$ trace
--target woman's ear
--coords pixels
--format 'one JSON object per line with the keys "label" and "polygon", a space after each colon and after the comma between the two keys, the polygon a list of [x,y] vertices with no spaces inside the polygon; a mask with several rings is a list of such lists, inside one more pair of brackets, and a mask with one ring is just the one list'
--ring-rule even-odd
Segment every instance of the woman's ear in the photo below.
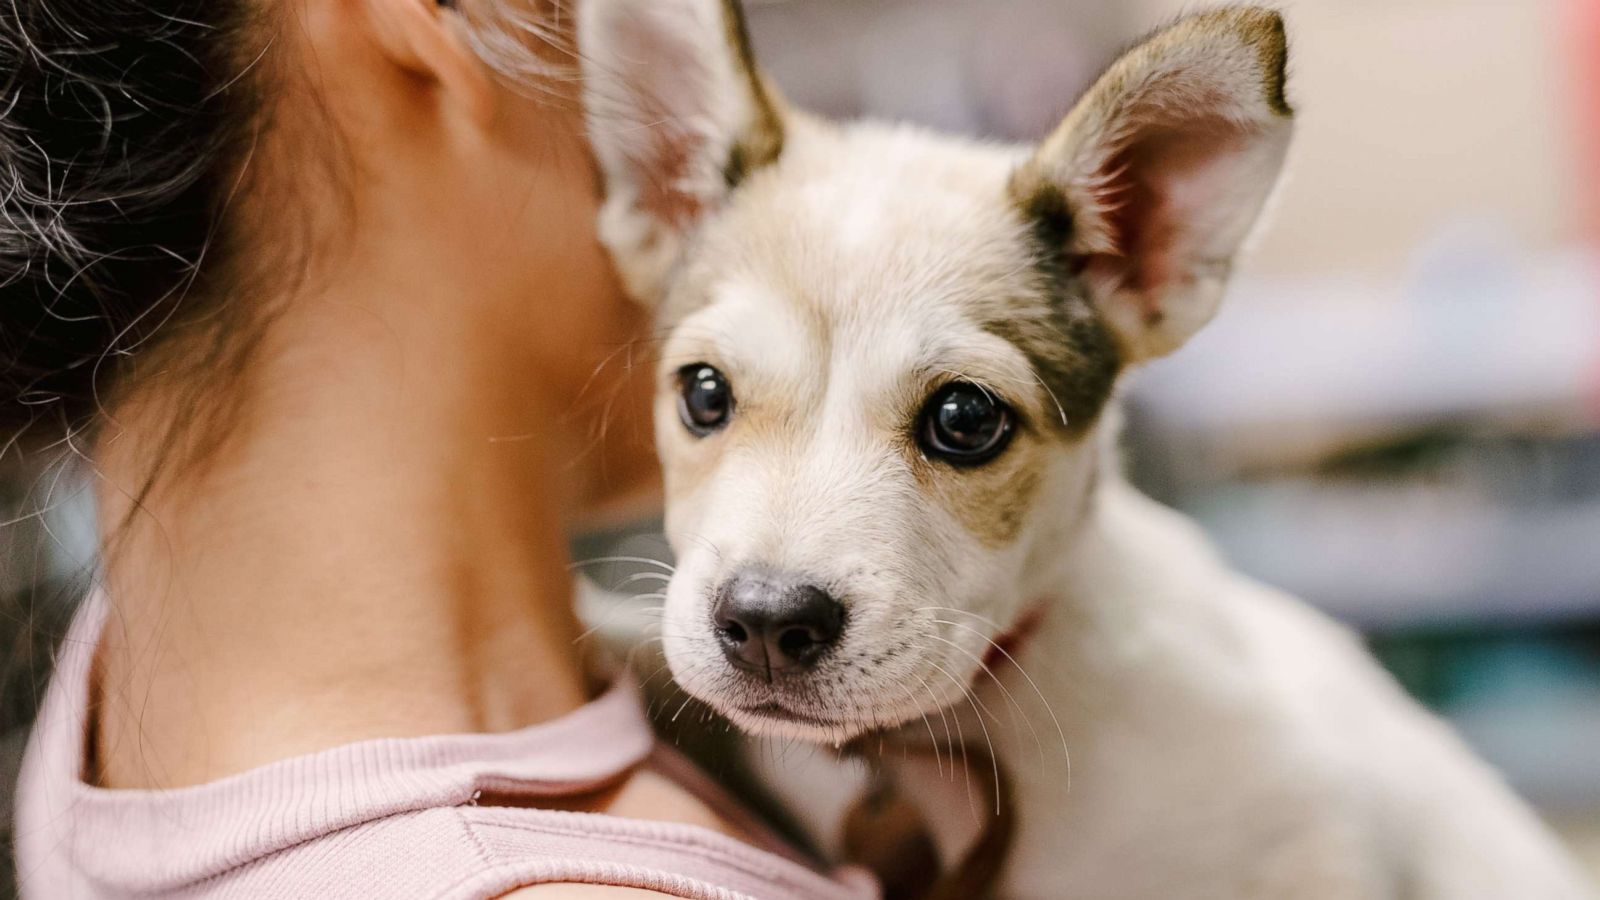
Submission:
{"label": "woman's ear", "polygon": [[1287,46],[1281,17],[1274,11],[1250,7],[1232,7],[1188,17],[1154,34],[1115,62],[1013,177],[1011,192],[1019,207],[1059,240],[1072,269],[1082,271],[1094,301],[1116,334],[1128,361],[1139,361],[1171,352],[1214,315],[1234,257],[1277,182],[1292,134],[1292,111],[1285,98]]}
{"label": "woman's ear", "polygon": [[578,36],[583,65],[583,93],[591,143],[603,176],[606,195],[598,229],[633,297],[650,304],[658,300],[670,271],[678,261],[688,234],[747,173],[777,159],[783,147],[784,125],[776,97],[755,67],[744,17],[737,0],[587,0],[579,5]]}
{"label": "woman's ear", "polygon": [[463,38],[453,3],[442,3],[437,0],[363,0],[373,35],[382,54],[395,65],[409,74],[436,84],[447,92],[476,121],[488,121],[494,108],[494,85],[489,72]]}

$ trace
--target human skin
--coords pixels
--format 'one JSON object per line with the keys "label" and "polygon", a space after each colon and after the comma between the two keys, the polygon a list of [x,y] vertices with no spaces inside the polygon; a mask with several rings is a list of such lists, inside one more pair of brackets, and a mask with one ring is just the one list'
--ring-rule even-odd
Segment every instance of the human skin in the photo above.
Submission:
{"label": "human skin", "polygon": [[[96,666],[93,779],[110,788],[167,788],[201,783],[287,757],[369,738],[512,730],[569,713],[592,697],[572,605],[566,536],[586,521],[637,513],[656,504],[657,474],[646,415],[650,386],[646,316],[623,297],[592,231],[599,194],[575,104],[551,101],[498,80],[466,44],[457,13],[427,0],[289,0],[272,53],[290,74],[236,212],[260,224],[238,253],[267,263],[295,227],[309,249],[303,274],[267,292],[229,298],[272,310],[247,367],[214,395],[227,426],[193,455],[165,440],[181,386],[158,370],[119,392],[89,454],[104,543],[106,592],[113,608]],[[643,772],[580,805],[622,815],[721,825],[703,805],[670,782]],[[551,885],[522,893],[582,896],[640,892]],[[181,361],[181,337],[166,352]]]}

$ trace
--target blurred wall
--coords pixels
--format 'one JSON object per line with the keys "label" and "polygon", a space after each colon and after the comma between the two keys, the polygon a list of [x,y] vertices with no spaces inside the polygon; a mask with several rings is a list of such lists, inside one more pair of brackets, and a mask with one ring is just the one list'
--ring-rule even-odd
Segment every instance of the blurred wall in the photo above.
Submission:
{"label": "blurred wall", "polygon": [[[1546,0],[1292,0],[1284,5],[1293,39],[1292,98],[1299,112],[1299,132],[1280,206],[1248,265],[1261,274],[1296,274],[1360,268],[1382,277],[1405,271],[1412,250],[1457,219],[1480,220],[1523,249],[1538,250],[1573,241],[1579,234],[1585,179],[1580,177],[1573,113],[1579,108],[1575,41],[1566,40],[1573,3]],[[1157,22],[1195,4],[1173,0],[1131,0],[1142,22]]]}
{"label": "blurred wall", "polygon": [[[1478,222],[1519,250],[1542,250],[1577,237],[1589,188],[1579,172],[1572,113],[1579,106],[1574,25],[1581,0],[1290,0],[1284,4],[1293,43],[1291,94],[1299,110],[1300,132],[1279,206],[1245,272],[1271,276],[1317,274],[1358,269],[1383,280],[1404,273],[1415,249],[1463,218]],[[766,0],[750,7],[760,56],[785,92],[802,105],[840,116],[868,114],[906,119],[965,133],[1016,139],[1035,139],[1056,122],[1090,79],[1129,41],[1196,3],[1175,0]]]}

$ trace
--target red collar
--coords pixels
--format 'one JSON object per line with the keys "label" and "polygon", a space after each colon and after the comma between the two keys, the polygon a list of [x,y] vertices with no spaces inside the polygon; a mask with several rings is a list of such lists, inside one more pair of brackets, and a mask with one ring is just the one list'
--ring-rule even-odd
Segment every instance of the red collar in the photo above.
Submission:
{"label": "red collar", "polygon": [[1016,655],[1021,652],[1023,645],[1036,633],[1044,615],[1045,605],[1042,601],[1036,601],[1018,618],[1012,628],[993,639],[983,659],[983,666],[992,672],[1003,663],[1016,664]]}

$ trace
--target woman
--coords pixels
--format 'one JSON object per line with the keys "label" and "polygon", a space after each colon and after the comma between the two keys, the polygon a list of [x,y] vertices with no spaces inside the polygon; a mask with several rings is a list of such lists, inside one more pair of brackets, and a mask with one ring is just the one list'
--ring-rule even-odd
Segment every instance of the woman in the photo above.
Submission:
{"label": "woman", "polygon": [[870,886],[829,880],[757,842],[768,838],[649,739],[636,695],[587,671],[571,607],[565,536],[580,518],[637,509],[653,497],[655,472],[644,423],[649,367],[631,359],[645,323],[620,294],[591,232],[597,197],[565,57],[571,11],[537,0],[20,0],[0,20],[4,83],[0,333],[5,435],[82,454],[99,510],[103,575],[69,635],[27,752],[17,816],[18,869],[23,896],[626,896],[861,896]]}

